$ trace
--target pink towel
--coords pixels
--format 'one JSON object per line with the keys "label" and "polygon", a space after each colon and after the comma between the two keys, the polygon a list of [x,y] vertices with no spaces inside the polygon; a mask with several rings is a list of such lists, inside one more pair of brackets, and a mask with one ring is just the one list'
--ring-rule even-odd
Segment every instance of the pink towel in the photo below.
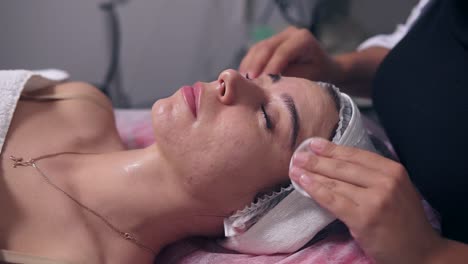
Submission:
{"label": "pink towel", "polygon": [[151,111],[147,109],[119,109],[114,111],[115,116],[116,120],[116,125],[120,136],[124,142],[128,149],[134,149],[146,147],[150,145],[155,141],[151,120]]}
{"label": "pink towel", "polygon": [[229,252],[219,247],[216,243],[204,240],[185,240],[172,245],[164,250],[158,257],[156,263],[168,263],[187,264],[200,263],[207,264],[224,263],[228,264],[233,263],[239,264],[243,263],[247,264],[264,264],[277,263],[282,264],[337,263],[373,263],[365,255],[356,243],[346,234],[336,234],[328,237],[326,239],[304,248],[292,254],[283,254],[256,256]]}

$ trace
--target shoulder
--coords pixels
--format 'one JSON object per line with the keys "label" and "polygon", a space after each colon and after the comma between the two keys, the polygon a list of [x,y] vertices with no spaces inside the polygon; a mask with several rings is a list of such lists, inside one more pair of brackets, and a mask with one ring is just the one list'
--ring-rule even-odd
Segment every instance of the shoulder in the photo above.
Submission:
{"label": "shoulder", "polygon": [[93,85],[83,82],[68,82],[53,86],[46,90],[42,91],[42,94],[38,94],[38,96],[52,99],[53,101],[62,102],[61,105],[60,110],[62,114],[75,119],[86,119],[88,123],[93,124],[95,128],[99,128],[99,124],[103,124],[108,123],[105,121],[113,121],[114,117],[112,104],[108,97]]}
{"label": "shoulder", "polygon": [[112,104],[108,97],[104,94],[97,88],[89,83],[83,82],[73,81],[75,82],[68,82],[61,84],[56,85],[54,88],[54,94],[59,95],[64,95],[64,96],[68,95],[72,96],[76,95],[78,100],[81,95],[83,99],[84,98],[91,98],[95,100],[99,103],[102,103],[103,105],[112,109]]}
{"label": "shoulder", "polygon": [[117,142],[118,136],[112,104],[109,98],[93,85],[83,82],[67,82],[53,87],[53,96],[58,99],[65,98],[64,102],[60,108],[62,117],[68,125],[74,131],[79,131],[82,139],[87,139],[86,141],[93,144],[97,143],[101,144],[107,142],[112,144]]}
{"label": "shoulder", "polygon": [[36,99],[49,99],[58,101],[62,99],[88,99],[97,103],[107,107],[112,108],[112,104],[110,100],[99,89],[92,85],[88,83],[84,82],[72,81],[74,82],[66,82],[57,84],[49,87],[34,91],[30,92],[26,92],[25,94]]}

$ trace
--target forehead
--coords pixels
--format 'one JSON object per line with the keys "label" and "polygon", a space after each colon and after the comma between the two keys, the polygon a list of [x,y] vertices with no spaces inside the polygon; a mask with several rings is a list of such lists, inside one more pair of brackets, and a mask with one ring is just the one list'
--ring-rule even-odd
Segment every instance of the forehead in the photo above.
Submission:
{"label": "forehead", "polygon": [[279,98],[284,93],[289,94],[293,99],[296,106],[300,122],[300,130],[297,145],[306,138],[312,136],[318,136],[327,137],[328,135],[323,135],[323,128],[327,126],[329,122],[334,122],[335,120],[334,116],[337,115],[332,99],[324,88],[311,81],[302,78],[286,77],[281,77],[281,80],[274,83],[267,76],[262,78],[263,87],[272,97]]}

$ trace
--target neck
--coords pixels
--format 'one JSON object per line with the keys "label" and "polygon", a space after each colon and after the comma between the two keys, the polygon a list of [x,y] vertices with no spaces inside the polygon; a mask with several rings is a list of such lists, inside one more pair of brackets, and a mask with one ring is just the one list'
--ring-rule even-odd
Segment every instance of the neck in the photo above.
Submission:
{"label": "neck", "polygon": [[[69,157],[72,174],[68,185],[72,196],[105,218],[120,231],[132,234],[138,242],[153,249],[155,253],[168,244],[188,236],[199,235],[215,235],[221,230],[223,217],[206,215],[207,207],[195,201],[182,188],[183,184],[179,176],[159,151],[157,146],[153,145],[145,149],[127,151],[95,155],[73,155]],[[131,250],[137,250],[143,253],[143,249],[119,236],[101,220],[89,213],[85,213],[86,218],[90,221],[92,230],[106,246],[108,241],[114,241]],[[115,246],[111,246],[108,254],[115,254]],[[110,252],[111,248],[114,252]]]}

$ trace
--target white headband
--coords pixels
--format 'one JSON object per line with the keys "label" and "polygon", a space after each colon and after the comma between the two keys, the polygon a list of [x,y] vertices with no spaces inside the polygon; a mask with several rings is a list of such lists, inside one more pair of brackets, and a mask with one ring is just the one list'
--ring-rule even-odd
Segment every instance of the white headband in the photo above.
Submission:
{"label": "white headband", "polygon": [[[294,184],[261,198],[223,221],[226,239],[220,242],[222,246],[243,253],[262,255],[266,254],[285,253],[295,252],[301,248],[326,226],[337,218],[321,207],[304,192]],[[323,87],[332,88],[340,100],[339,123],[332,141],[337,144],[356,147],[375,152],[375,149],[363,125],[358,108],[349,96],[340,92],[338,88],[328,83],[317,83]],[[302,151],[308,140],[300,145],[296,151]],[[303,192],[307,197],[301,194]]]}

